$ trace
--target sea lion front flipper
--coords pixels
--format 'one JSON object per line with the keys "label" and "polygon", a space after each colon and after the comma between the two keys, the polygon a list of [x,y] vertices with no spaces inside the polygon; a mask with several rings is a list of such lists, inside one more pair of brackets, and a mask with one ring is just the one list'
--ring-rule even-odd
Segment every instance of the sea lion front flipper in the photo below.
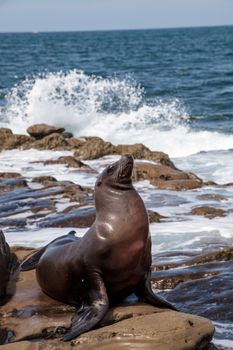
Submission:
{"label": "sea lion front flipper", "polygon": [[108,298],[105,287],[104,283],[101,277],[98,273],[95,273],[89,276],[90,280],[90,288],[88,291],[88,302],[83,304],[81,308],[77,310],[76,314],[73,317],[71,323],[71,327],[65,335],[63,339],[64,341],[68,341],[93,328],[98,322],[102,320],[108,310],[109,304]]}
{"label": "sea lion front flipper", "polygon": [[41,257],[47,248],[52,245],[57,246],[66,244],[78,239],[80,239],[74,235],[76,232],[72,230],[67,234],[59,237],[55,239],[45,246],[40,249],[30,256],[25,260],[21,263],[20,267],[21,271],[28,271],[36,268],[37,265]]}
{"label": "sea lion front flipper", "polygon": [[151,277],[149,273],[148,276],[144,284],[140,286],[136,292],[135,293],[138,297],[140,301],[148,303],[156,307],[167,308],[177,311],[178,311],[175,306],[172,305],[172,304],[162,297],[155,294],[152,289],[151,286],[151,282],[150,284]]}

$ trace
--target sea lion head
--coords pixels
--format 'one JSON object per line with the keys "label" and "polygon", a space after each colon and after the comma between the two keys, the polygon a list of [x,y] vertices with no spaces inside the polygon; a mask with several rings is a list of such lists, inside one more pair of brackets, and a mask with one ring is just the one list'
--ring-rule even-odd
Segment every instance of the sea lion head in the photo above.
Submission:
{"label": "sea lion head", "polygon": [[102,173],[101,173],[97,179],[95,189],[97,190],[104,185],[110,186],[116,188],[124,188],[131,187],[132,183],[131,179],[134,162],[133,157],[129,154],[125,154],[116,162],[106,167]]}

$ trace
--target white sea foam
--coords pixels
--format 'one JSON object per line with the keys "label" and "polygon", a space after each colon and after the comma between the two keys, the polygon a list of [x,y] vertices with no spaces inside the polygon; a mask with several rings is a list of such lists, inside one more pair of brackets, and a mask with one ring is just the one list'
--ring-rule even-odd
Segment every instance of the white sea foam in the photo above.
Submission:
{"label": "white sea foam", "polygon": [[189,116],[182,104],[175,98],[168,101],[156,100],[151,102],[147,102],[144,90],[131,79],[104,78],[86,75],[81,71],[74,70],[66,73],[51,73],[27,79],[12,89],[7,97],[7,103],[3,117],[6,122],[4,126],[8,125],[14,132],[25,133],[28,126],[33,124],[42,122],[65,127],[76,135],[99,136],[114,143],[133,143],[138,142],[143,143],[153,150],[161,150],[173,157],[185,156],[202,151],[233,148],[233,136],[217,132],[203,131],[193,131],[189,124]]}

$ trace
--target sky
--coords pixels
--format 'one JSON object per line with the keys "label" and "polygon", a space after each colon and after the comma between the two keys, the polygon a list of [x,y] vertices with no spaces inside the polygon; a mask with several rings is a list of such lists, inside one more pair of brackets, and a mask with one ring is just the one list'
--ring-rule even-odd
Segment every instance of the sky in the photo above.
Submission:
{"label": "sky", "polygon": [[0,32],[51,31],[101,30],[124,29],[158,28],[181,27],[224,25],[233,25],[233,0],[0,0]]}

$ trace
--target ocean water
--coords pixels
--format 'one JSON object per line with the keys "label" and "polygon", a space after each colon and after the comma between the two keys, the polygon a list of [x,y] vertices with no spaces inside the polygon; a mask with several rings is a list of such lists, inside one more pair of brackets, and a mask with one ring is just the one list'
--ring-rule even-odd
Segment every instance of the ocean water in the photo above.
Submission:
{"label": "ocean water", "polygon": [[[196,173],[205,180],[212,180],[220,184],[233,183],[233,27],[224,27],[128,31],[92,32],[0,34],[0,126],[8,127],[18,133],[25,133],[28,126],[41,122],[64,127],[78,136],[99,136],[115,144],[141,142],[153,150],[167,152],[178,168]],[[173,259],[179,259],[175,252],[193,253],[207,251],[215,248],[233,246],[233,219],[233,187],[211,187],[190,191],[174,192],[155,189],[147,182],[138,182],[136,186],[148,207],[170,218],[158,224],[152,224],[151,229],[153,244],[153,254],[169,255],[174,252]],[[18,171],[29,180],[38,175],[53,175],[59,180],[70,180],[85,186],[94,186],[95,175],[85,176],[62,166],[52,166],[43,167],[30,161],[56,158],[70,152],[34,151],[12,151],[0,152],[0,171]],[[63,229],[39,229],[35,227],[28,227],[25,231],[21,230],[21,234],[11,229],[5,231],[9,244],[24,244],[30,246],[40,246],[63,233]],[[215,338],[215,343],[219,349],[233,349],[233,322],[226,317],[216,321],[217,334]],[[227,217],[210,219],[188,215],[191,209],[196,206],[205,204],[229,210]],[[105,164],[109,164],[116,157],[106,157],[105,159],[87,162],[99,172]],[[210,199],[205,201],[199,199],[202,194],[219,194],[225,197],[223,201],[217,202]],[[59,203],[58,211],[64,209],[68,203]],[[81,236],[86,230],[77,230]]]}
{"label": "ocean water", "polygon": [[64,126],[78,135],[98,135],[115,143],[143,142],[153,149],[166,151],[172,157],[187,156],[201,151],[226,150],[233,148],[233,109],[232,105],[233,85],[233,27],[229,27],[127,31],[55,33],[0,34],[0,124],[8,125],[16,132],[25,132],[26,128],[33,123],[45,122]]}

